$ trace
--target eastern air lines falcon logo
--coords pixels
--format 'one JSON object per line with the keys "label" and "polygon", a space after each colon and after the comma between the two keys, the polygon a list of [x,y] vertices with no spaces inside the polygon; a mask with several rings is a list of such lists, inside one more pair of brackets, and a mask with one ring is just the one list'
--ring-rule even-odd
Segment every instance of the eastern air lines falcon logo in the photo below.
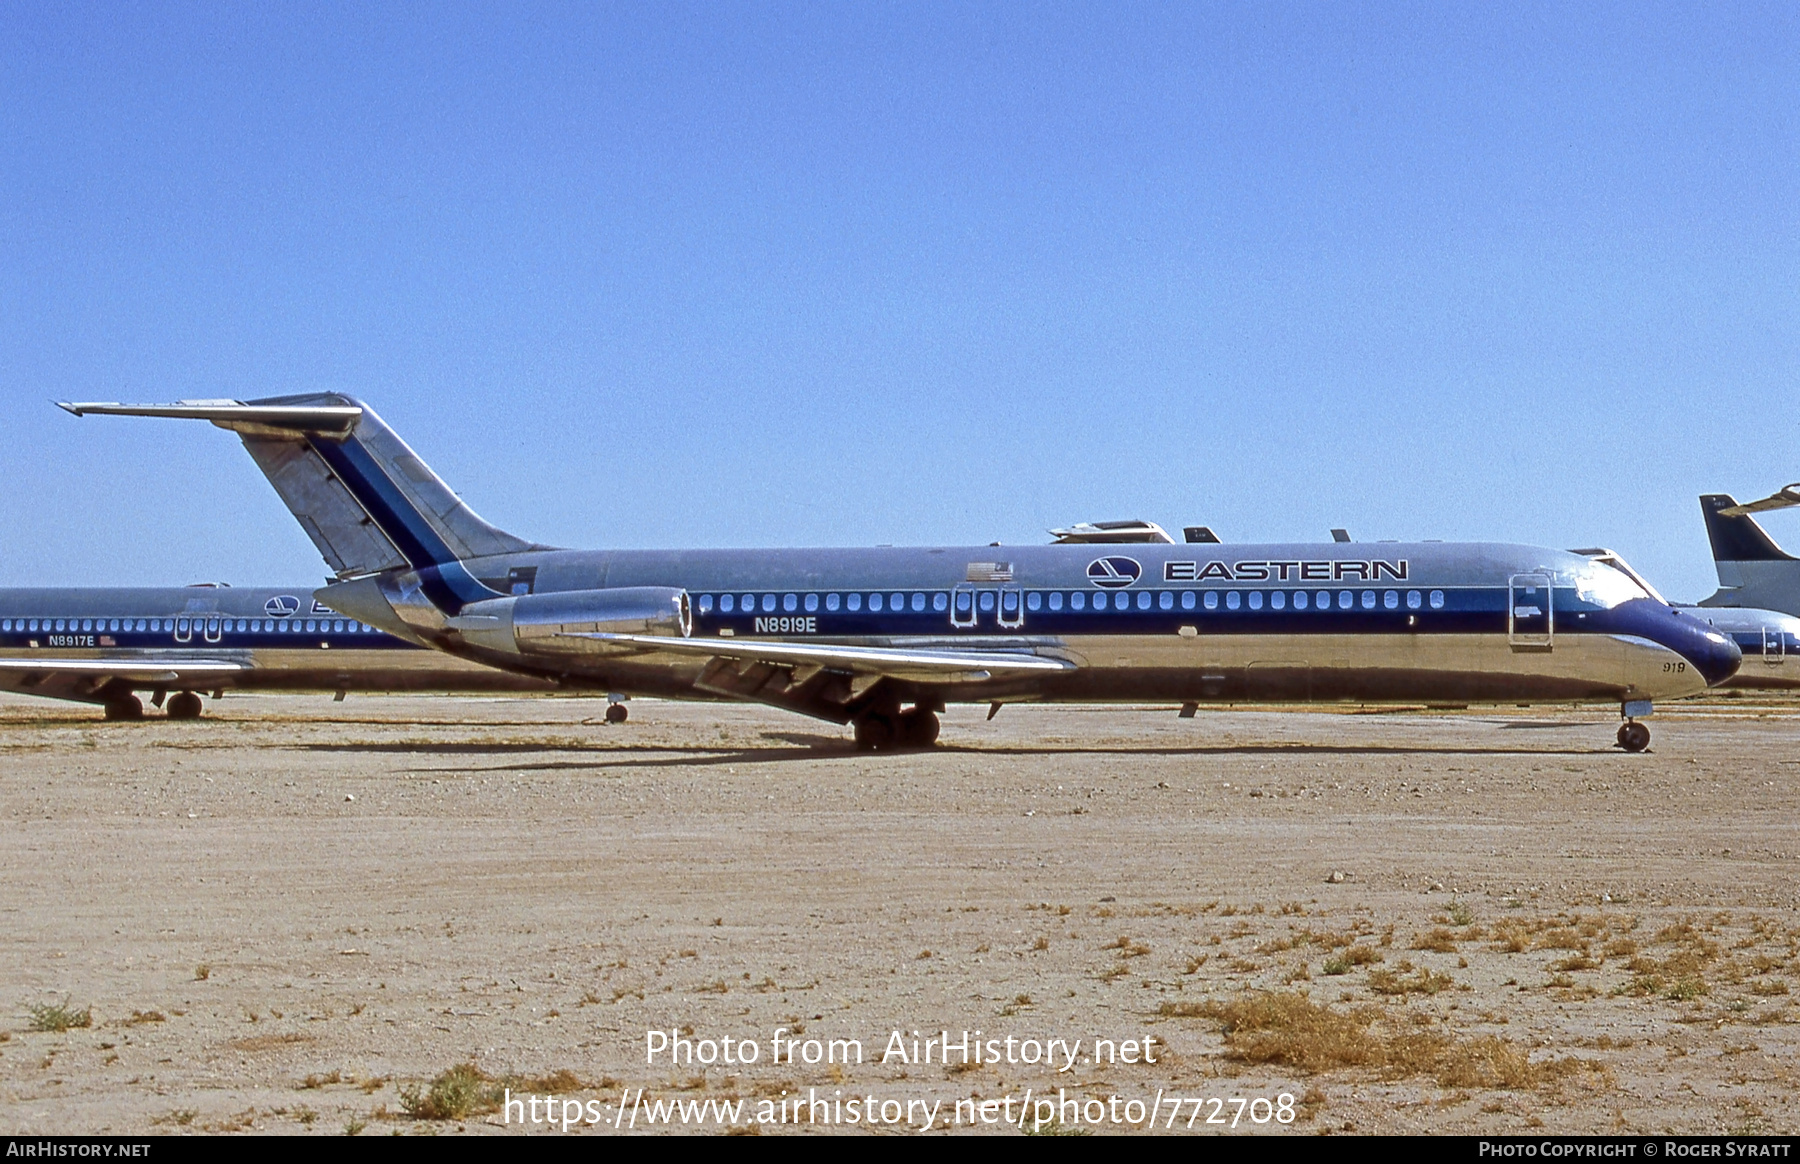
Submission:
{"label": "eastern air lines falcon logo", "polygon": [[1106,557],[1091,562],[1086,571],[1089,580],[1094,584],[1103,588],[1113,589],[1131,586],[1141,575],[1141,566],[1136,560],[1126,557]]}

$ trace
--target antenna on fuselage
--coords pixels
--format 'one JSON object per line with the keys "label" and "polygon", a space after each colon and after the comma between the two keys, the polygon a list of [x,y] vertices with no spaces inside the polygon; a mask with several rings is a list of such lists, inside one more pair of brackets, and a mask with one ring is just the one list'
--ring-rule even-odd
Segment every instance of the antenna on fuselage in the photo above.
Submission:
{"label": "antenna on fuselage", "polygon": [[1347,530],[1342,528],[1331,528],[1332,539],[1336,543],[1350,543],[1352,540]]}

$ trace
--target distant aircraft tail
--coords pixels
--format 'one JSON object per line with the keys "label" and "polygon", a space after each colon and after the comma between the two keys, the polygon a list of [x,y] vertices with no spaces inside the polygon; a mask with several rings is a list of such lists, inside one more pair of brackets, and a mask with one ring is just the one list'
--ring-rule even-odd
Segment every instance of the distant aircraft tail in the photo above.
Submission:
{"label": "distant aircraft tail", "polygon": [[1733,497],[1723,494],[1701,495],[1700,499],[1720,583],[1719,591],[1699,605],[1711,607],[1743,607],[1775,610],[1800,615],[1800,560],[1784,552],[1749,513],[1726,517],[1721,511],[1739,506]]}
{"label": "distant aircraft tail", "polygon": [[1737,507],[1736,499],[1726,494],[1701,495],[1700,500],[1715,561],[1796,561],[1793,557],[1782,551],[1752,516],[1745,514],[1738,516],[1722,516],[1720,510]]}
{"label": "distant aircraft tail", "polygon": [[313,394],[246,401],[224,400],[186,401],[171,405],[61,404],[74,415],[103,414],[203,419],[239,434],[246,448],[341,580],[409,567],[441,576],[464,602],[495,595],[459,566],[466,560],[543,548],[497,529],[476,515],[366,404],[339,394]]}

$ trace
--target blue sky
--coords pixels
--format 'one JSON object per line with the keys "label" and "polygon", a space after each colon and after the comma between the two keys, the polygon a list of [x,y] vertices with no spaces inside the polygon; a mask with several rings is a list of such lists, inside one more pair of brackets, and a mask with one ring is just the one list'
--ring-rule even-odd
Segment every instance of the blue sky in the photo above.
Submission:
{"label": "blue sky", "polygon": [[[65,417],[50,398],[160,400],[338,389],[366,398],[490,521],[545,542],[592,547],[1042,542],[1048,525],[1121,517],[1213,526],[1228,540],[1315,538],[1342,524],[1359,536],[1613,545],[1675,598],[1701,598],[1715,585],[1695,495],[1758,496],[1800,475],[1792,407],[1800,368],[1800,9],[1777,5],[490,5],[16,5],[0,7],[0,496],[0,584],[261,583],[317,578],[323,564],[230,435],[206,426]],[[1800,547],[1800,516],[1776,514],[1768,528]]]}

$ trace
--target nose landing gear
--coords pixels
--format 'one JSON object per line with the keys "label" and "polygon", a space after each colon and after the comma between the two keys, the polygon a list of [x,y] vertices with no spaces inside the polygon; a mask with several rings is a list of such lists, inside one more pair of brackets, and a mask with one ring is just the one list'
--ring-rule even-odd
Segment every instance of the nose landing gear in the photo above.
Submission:
{"label": "nose landing gear", "polygon": [[1652,705],[1650,701],[1630,701],[1623,704],[1621,713],[1625,720],[1617,734],[1617,746],[1628,752],[1637,753],[1645,751],[1650,743],[1651,733],[1647,726],[1637,721],[1636,717],[1652,715]]}

